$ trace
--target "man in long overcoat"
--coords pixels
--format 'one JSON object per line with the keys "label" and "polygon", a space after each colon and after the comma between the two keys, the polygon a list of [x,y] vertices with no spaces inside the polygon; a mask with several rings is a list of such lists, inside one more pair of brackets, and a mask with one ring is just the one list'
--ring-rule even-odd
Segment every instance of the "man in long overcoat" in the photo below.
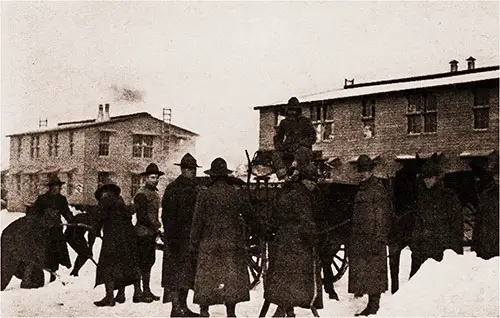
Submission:
{"label": "man in long overcoat", "polygon": [[314,189],[314,185],[308,189],[306,185],[310,186],[312,182],[308,180],[286,182],[283,193],[279,198],[276,205],[273,224],[275,224],[274,237],[269,243],[269,265],[264,282],[264,300],[279,305],[273,317],[294,317],[294,307],[311,308],[311,304],[317,309],[322,309],[322,290],[319,260],[315,248],[316,226],[314,222],[311,197],[309,192]]}
{"label": "man in long overcoat", "polygon": [[445,188],[440,176],[441,173],[438,165],[433,158],[429,158],[422,167],[420,175],[423,179],[424,184],[419,191],[417,199],[417,208],[414,223],[414,228],[412,236],[412,261],[410,275],[411,278],[428,258],[432,258],[438,261],[442,260],[445,249],[452,249],[458,254],[463,254],[463,218],[460,201],[454,192],[450,189]]}
{"label": "man in long overcoat", "polygon": [[364,294],[369,294],[369,301],[366,308],[356,316],[374,314],[379,310],[380,295],[388,289],[387,250],[388,236],[391,210],[392,206],[389,192],[381,180],[373,175],[372,170],[375,164],[368,155],[359,155],[357,162],[357,167],[361,177],[358,191],[355,197],[352,218],[352,230],[350,243],[348,249],[349,262],[348,291],[357,295]]}
{"label": "man in long overcoat", "polygon": [[250,300],[249,291],[249,276],[247,268],[246,239],[244,232],[244,223],[242,218],[250,214],[248,203],[239,194],[238,190],[229,184],[228,176],[232,171],[227,169],[226,160],[217,157],[211,164],[211,169],[204,172],[211,177],[211,183],[206,190],[202,190],[199,194],[196,202],[190,238],[193,249],[198,251],[197,258],[197,266],[194,287],[194,303],[200,304],[201,316],[209,316],[209,305],[226,304],[227,316],[234,317],[236,303]]}
{"label": "man in long overcoat", "polygon": [[489,259],[496,256],[499,256],[499,197],[498,174],[498,164],[497,162],[492,172],[482,168],[474,169],[479,180],[478,185],[479,198],[478,202],[478,206],[476,214],[475,233],[475,249],[477,256],[485,259]]}
{"label": "man in long overcoat", "polygon": [[[39,195],[34,204],[33,209],[33,213],[42,216],[43,225],[48,229],[48,233],[46,263],[47,268],[54,272],[58,270],[60,264],[68,268],[72,267],[65,238],[63,234],[61,223],[61,214],[69,224],[73,221],[73,216],[69,208],[66,197],[61,194],[61,187],[64,183],[56,175],[50,175],[47,185],[49,189],[45,194]],[[51,274],[51,281],[55,280],[55,275]]]}
{"label": "man in long overcoat", "polygon": [[142,285],[143,285],[142,302],[150,303],[161,298],[155,295],[151,292],[150,285],[151,269],[155,262],[156,258],[156,238],[158,237],[161,224],[158,217],[160,205],[160,200],[157,187],[160,178],[164,173],[160,170],[156,164],[152,163],[147,166],[146,171],[141,174],[145,182],[144,186],[138,190],[133,200],[133,207],[137,217],[136,231],[138,237],[139,259],[141,271]]}
{"label": "man in long overcoat", "polygon": [[197,314],[188,309],[186,301],[189,289],[193,289],[194,283],[194,277],[196,269],[196,259],[189,249],[189,239],[196,200],[199,190],[196,180],[196,169],[199,167],[196,160],[191,154],[187,153],[182,159],[179,165],[181,169],[181,175],[166,187],[162,201],[162,219],[164,230],[164,241],[165,245],[162,274],[162,286],[164,289],[164,295],[163,302],[172,301],[172,306],[171,317],[193,317]]}
{"label": "man in long overcoat", "polygon": [[[97,306],[114,306],[116,302],[122,303],[126,301],[124,291],[125,287],[134,283],[134,302],[138,302],[140,298],[140,276],[137,246],[137,240],[134,228],[132,222],[132,214],[120,195],[121,188],[114,183],[108,182],[97,189],[95,196],[98,201],[98,210],[100,222],[103,226],[103,232],[104,234],[96,274],[96,285],[105,284],[106,296],[101,300],[93,303]],[[113,293],[115,289],[119,290],[116,300]]]}

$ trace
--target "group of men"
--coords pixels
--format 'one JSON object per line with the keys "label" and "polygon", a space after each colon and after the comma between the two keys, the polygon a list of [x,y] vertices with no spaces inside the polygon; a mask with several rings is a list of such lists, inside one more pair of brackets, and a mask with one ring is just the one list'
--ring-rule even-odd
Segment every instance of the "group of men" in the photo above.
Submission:
{"label": "group of men", "polygon": [[[276,150],[273,161],[278,177],[284,180],[283,191],[276,201],[269,224],[264,224],[256,218],[248,197],[244,196],[232,185],[226,161],[217,157],[205,173],[210,176],[210,183],[201,187],[196,178],[197,160],[187,153],[179,163],[181,175],[167,186],[161,200],[156,188],[163,172],[152,162],[142,174],[145,184],[136,194],[130,207],[126,205],[120,195],[120,187],[111,181],[99,187],[95,193],[98,203],[91,232],[98,237],[101,227],[104,234],[96,275],[96,285],[105,284],[106,295],[102,300],[95,302],[95,306],[114,306],[125,301],[125,286],[134,285],[133,302],[151,302],[160,300],[159,296],[153,294],[150,287],[151,271],[156,255],[156,240],[159,235],[164,243],[162,276],[163,302],[172,302],[171,317],[209,316],[210,305],[225,304],[228,317],[235,317],[237,303],[250,300],[246,245],[245,226],[250,225],[259,235],[266,237],[268,245],[268,266],[264,280],[264,300],[278,306],[273,317],[294,317],[294,307],[302,307],[314,309],[322,309],[321,281],[318,251],[318,227],[314,213],[318,205],[315,169],[311,162],[316,133],[310,121],[301,115],[297,98],[292,98],[289,102],[287,117],[279,124],[274,141]],[[393,214],[393,204],[390,190],[384,182],[373,175],[374,162],[368,155],[361,155],[356,162],[360,179],[359,188],[355,196],[348,253],[349,257],[349,291],[357,296],[369,295],[367,307],[357,315],[375,314],[379,308],[380,295],[388,289],[386,246],[390,244],[390,230],[400,220]],[[462,254],[463,223],[457,196],[443,186],[438,165],[429,159],[420,170],[421,182],[414,204],[415,223],[412,234],[412,276],[427,258],[442,259],[444,250],[451,249]],[[498,255],[498,173],[481,171],[482,188],[479,209],[477,254],[486,258]],[[50,227],[51,247],[61,246],[64,240],[59,222],[62,214],[69,223],[78,221],[68,210],[66,199],[59,193],[62,182],[54,177],[49,183],[50,192],[39,197],[35,205],[35,211],[49,215],[53,222]],[[70,266],[67,250],[51,258],[56,261],[48,267],[55,272],[59,264]],[[190,289],[194,290],[193,302],[200,305],[200,313],[192,312],[187,305],[187,296]],[[137,223],[133,225],[131,216],[137,214]],[[77,261],[79,268],[86,261]]]}

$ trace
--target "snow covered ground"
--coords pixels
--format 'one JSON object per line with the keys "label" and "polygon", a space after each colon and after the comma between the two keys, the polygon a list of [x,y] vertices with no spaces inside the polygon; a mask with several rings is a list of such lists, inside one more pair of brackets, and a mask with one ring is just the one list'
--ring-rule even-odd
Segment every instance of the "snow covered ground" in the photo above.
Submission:
{"label": "snow covered ground", "polygon": [[[407,249],[402,252],[400,276],[400,291],[393,296],[388,292],[382,295],[381,308],[376,317],[499,317],[499,284],[498,275],[499,257],[486,261],[477,258],[471,251],[461,256],[447,250],[443,261],[439,263],[432,260],[426,262],[412,280],[408,281],[411,252]],[[20,280],[14,277],[6,290],[0,293],[1,317],[29,316],[48,317],[87,317],[91,316],[106,317],[169,317],[171,305],[158,302],[150,304],[135,304],[131,302],[133,286],[126,289],[127,302],[111,308],[96,308],[92,302],[101,299],[104,295],[104,286],[94,288],[95,274],[95,266],[89,260],[82,269],[78,278],[69,276],[70,269],[63,268],[59,269],[60,279],[39,289],[29,290],[20,289]],[[367,301],[367,296],[357,299],[347,292],[347,273],[335,286],[341,301],[331,301],[323,293],[325,308],[318,311],[321,317],[351,317],[363,309]],[[237,315],[241,317],[257,317],[263,302],[263,289],[261,283],[251,293],[251,301],[238,304],[236,310]],[[157,258],[152,275],[152,289],[155,294],[161,295],[161,273],[162,251],[157,251]],[[12,221],[24,215],[20,213],[10,213],[4,210],[0,213],[2,230]],[[212,306],[210,310],[212,317],[225,316],[225,306]],[[312,317],[312,313],[305,309],[296,309],[297,316]],[[100,244],[99,238],[94,247],[94,257],[98,259]],[[188,298],[190,309],[197,311],[199,307],[191,303],[192,291]],[[272,304],[267,315],[272,315],[276,307]],[[72,260],[76,257],[75,253],[69,248]]]}

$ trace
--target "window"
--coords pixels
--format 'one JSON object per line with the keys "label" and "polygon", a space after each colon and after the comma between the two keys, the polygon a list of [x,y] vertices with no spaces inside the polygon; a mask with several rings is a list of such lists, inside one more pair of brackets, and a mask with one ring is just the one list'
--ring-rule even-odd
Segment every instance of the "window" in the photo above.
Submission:
{"label": "window", "polygon": [[141,181],[141,176],[138,174],[132,174],[131,177],[131,197],[134,197],[136,193],[140,187]]}
{"label": "window", "polygon": [[22,136],[18,138],[17,149],[17,158],[20,158],[22,149]]}
{"label": "window", "polygon": [[59,149],[58,140],[58,134],[56,133],[52,134],[49,134],[48,153],[48,157],[53,156],[57,157],[58,155],[58,147]]}
{"label": "window", "polygon": [[362,113],[361,111],[363,126],[363,135],[365,139],[368,139],[373,137],[375,133],[375,100],[371,99],[366,99],[362,100]]}
{"label": "window", "polygon": [[134,135],[133,138],[133,157],[142,158],[152,158],[153,152],[153,136],[147,135]]}
{"label": "window", "polygon": [[489,88],[478,88],[474,90],[474,105],[473,109],[474,121],[474,129],[480,130],[483,129],[488,129],[489,125]]}
{"label": "window", "polygon": [[69,152],[71,156],[74,154],[74,132],[70,132],[69,135]]}
{"label": "window", "polygon": [[310,117],[313,124],[316,130],[317,137],[316,140],[318,142],[328,142],[334,139],[334,134],[333,109],[327,105],[323,105],[319,106],[310,106]]}
{"label": "window", "polygon": [[437,132],[437,99],[435,95],[429,93],[427,94],[411,94],[408,98],[408,108],[407,112],[408,124],[408,134],[433,133]]}
{"label": "window", "polygon": [[474,90],[474,106],[485,106],[489,104],[489,89],[487,88],[478,88]]}
{"label": "window", "polygon": [[31,136],[30,143],[30,158],[34,158],[34,157],[38,158],[39,156],[39,136]]}
{"label": "window", "polygon": [[21,190],[21,176],[22,175],[18,174],[15,176],[16,180],[16,188],[19,193]]}
{"label": "window", "polygon": [[99,187],[104,184],[109,180],[110,174],[109,172],[98,172],[98,187]]}
{"label": "window", "polygon": [[110,137],[111,133],[107,131],[102,131],[100,132],[99,145],[99,156],[108,156],[109,154],[109,149]]}
{"label": "window", "polygon": [[73,174],[72,172],[68,172],[67,175],[67,195],[69,196],[73,194],[74,192],[73,178]]}

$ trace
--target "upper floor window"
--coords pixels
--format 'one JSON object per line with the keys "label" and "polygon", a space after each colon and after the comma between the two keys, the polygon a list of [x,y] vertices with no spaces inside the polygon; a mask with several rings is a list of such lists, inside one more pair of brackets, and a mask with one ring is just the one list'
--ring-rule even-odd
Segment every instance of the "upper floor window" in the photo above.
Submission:
{"label": "upper floor window", "polygon": [[22,137],[21,135],[18,139],[17,146],[17,158],[20,158],[22,149]]}
{"label": "upper floor window", "polygon": [[30,196],[37,196],[38,194],[39,179],[39,175],[37,174],[29,174],[29,191],[28,191]]}
{"label": "upper floor window", "polygon": [[474,122],[474,129],[480,130],[481,129],[488,129],[489,125],[489,88],[476,88],[474,91],[474,104],[473,108]]}
{"label": "upper floor window", "polygon": [[110,137],[111,133],[108,131],[102,131],[100,132],[99,141],[99,156],[107,156],[109,155],[109,151]]}
{"label": "upper floor window", "polygon": [[134,197],[136,193],[140,187],[141,183],[141,176],[138,174],[132,174],[131,177],[131,197]]}
{"label": "upper floor window", "polygon": [[134,135],[133,138],[133,157],[142,158],[152,158],[153,152],[153,136],[149,135]]}
{"label": "upper floor window", "polygon": [[408,128],[407,130],[408,134],[433,133],[437,132],[437,100],[435,95],[430,93],[426,94],[422,94],[414,93],[416,94],[411,94],[407,97],[408,101],[407,117],[408,119]]}
{"label": "upper floor window", "polygon": [[52,134],[49,134],[48,154],[49,156],[53,156],[57,157],[58,155],[58,150],[59,146],[58,141],[58,134],[56,133]]}
{"label": "upper floor window", "polygon": [[71,156],[74,154],[74,132],[70,132],[69,135],[69,152]]}
{"label": "upper floor window", "polygon": [[333,108],[326,105],[320,105],[316,106],[310,106],[310,117],[313,124],[316,130],[316,142],[326,142],[330,141],[334,139],[334,129],[333,112]]}
{"label": "upper floor window", "polygon": [[30,139],[30,158],[38,158],[39,156],[39,136],[37,135],[32,135]]}
{"label": "upper floor window", "polygon": [[482,87],[484,88],[476,88],[474,91],[474,106],[484,106],[489,105],[489,90],[490,89]]}
{"label": "upper floor window", "polygon": [[376,103],[374,99],[363,99],[362,102],[362,113],[361,111],[363,126],[363,135],[365,139],[368,139],[372,137],[375,133],[375,105]]}

